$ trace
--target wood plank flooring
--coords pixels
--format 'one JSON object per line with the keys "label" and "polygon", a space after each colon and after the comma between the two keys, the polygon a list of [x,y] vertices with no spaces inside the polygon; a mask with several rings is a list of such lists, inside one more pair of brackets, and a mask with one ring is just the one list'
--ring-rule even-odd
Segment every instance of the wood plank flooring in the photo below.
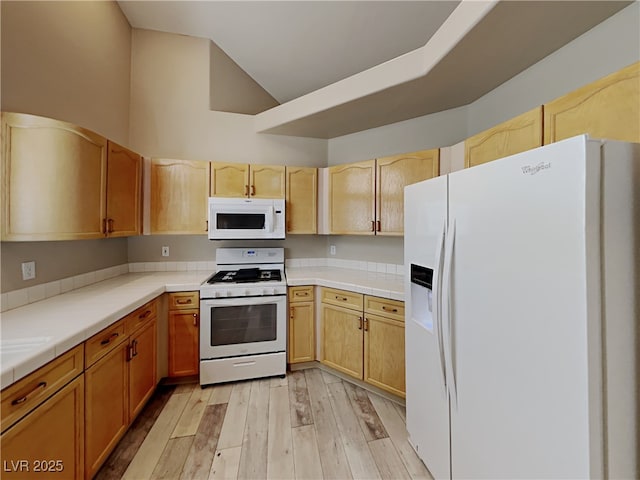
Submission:
{"label": "wood plank flooring", "polygon": [[288,372],[286,379],[274,378],[243,381],[201,388],[197,383],[172,387],[160,386],[154,396],[112,453],[96,476],[97,480],[129,479],[174,479],[195,480],[220,479],[431,479],[430,475],[409,444],[407,438],[404,407],[372,393],[317,368]]}

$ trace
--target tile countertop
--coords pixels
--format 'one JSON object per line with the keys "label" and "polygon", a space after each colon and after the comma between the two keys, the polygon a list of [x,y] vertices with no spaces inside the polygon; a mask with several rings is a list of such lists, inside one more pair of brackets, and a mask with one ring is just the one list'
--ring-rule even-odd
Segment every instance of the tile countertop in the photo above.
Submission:
{"label": "tile countertop", "polygon": [[208,271],[183,272],[129,273],[2,313],[0,324],[0,388],[4,388],[52,360],[164,292],[197,290],[202,282],[212,274]]}
{"label": "tile countertop", "polygon": [[[0,388],[4,388],[39,368],[164,292],[198,290],[201,283],[211,275],[211,270],[190,272],[166,272],[132,273],[122,275],[2,313],[0,324]],[[316,285],[342,289],[391,299],[404,300],[402,275],[332,267],[288,267],[286,271],[287,285]]]}
{"label": "tile countertop", "polygon": [[403,275],[333,267],[288,267],[285,272],[288,286],[316,285],[347,290],[370,295],[404,301],[404,279]]}

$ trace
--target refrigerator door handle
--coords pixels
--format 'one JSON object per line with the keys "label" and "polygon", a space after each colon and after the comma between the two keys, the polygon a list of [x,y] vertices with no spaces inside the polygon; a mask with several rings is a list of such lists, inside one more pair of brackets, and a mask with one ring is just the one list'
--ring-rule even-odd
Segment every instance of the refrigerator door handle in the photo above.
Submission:
{"label": "refrigerator door handle", "polygon": [[439,234],[436,246],[436,250],[435,267],[432,293],[434,309],[433,313],[436,329],[438,351],[442,375],[445,394],[448,392],[445,358],[443,333],[442,310],[442,284],[443,262],[444,246],[446,234],[446,221],[445,221]]}
{"label": "refrigerator door handle", "polygon": [[446,339],[443,339],[446,353],[446,363],[448,374],[450,396],[456,406],[458,398],[457,393],[457,387],[455,361],[454,343],[455,327],[452,312],[452,300],[451,296],[452,278],[452,268],[454,255],[455,235],[455,219],[453,219],[447,232],[447,236],[445,244],[444,268],[442,278],[443,287],[442,288],[442,316],[447,325],[442,329],[446,334]]}

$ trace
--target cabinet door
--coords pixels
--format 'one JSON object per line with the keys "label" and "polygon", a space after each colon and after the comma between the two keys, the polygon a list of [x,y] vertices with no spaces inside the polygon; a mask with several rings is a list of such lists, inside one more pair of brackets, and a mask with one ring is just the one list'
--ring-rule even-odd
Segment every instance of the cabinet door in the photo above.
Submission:
{"label": "cabinet door", "polygon": [[405,397],[405,336],[404,323],[399,321],[373,315],[366,315],[364,342],[364,380],[369,383],[401,397]]}
{"label": "cabinet door", "polygon": [[544,143],[547,144],[587,132],[592,138],[603,138],[640,143],[640,61],[621,70],[544,105]]}
{"label": "cabinet door", "polygon": [[141,231],[141,189],[142,159],[140,155],[109,140],[108,145],[106,198],[107,218],[106,230],[109,236],[114,237],[139,235]]}
{"label": "cabinet door", "polygon": [[138,414],[153,393],[155,389],[157,381],[156,366],[157,360],[157,343],[156,339],[157,331],[157,323],[156,319],[152,319],[132,334],[129,343],[130,352],[129,371],[129,420],[132,421]]}
{"label": "cabinet door", "polygon": [[127,355],[128,343],[124,342],[85,371],[85,478],[89,479],[95,474],[125,432],[128,426],[128,368]]}
{"label": "cabinet door", "polygon": [[250,189],[249,196],[252,198],[272,198],[285,199],[285,166],[261,165],[250,165]]}
{"label": "cabinet door", "polygon": [[158,234],[205,234],[207,230],[207,211],[209,175],[209,162],[194,161],[154,159],[151,163],[151,233]]}
{"label": "cabinet door", "polygon": [[297,302],[289,304],[289,363],[297,363],[311,361],[315,360],[315,337],[314,314],[314,302]]}
{"label": "cabinet door", "polygon": [[493,127],[470,138],[465,141],[465,167],[471,167],[494,160],[538,147],[542,145],[542,107],[537,107],[532,110]]}
{"label": "cabinet door", "polygon": [[210,194],[214,197],[246,197],[249,193],[249,164],[215,162],[211,162],[211,187]]}
{"label": "cabinet door", "polygon": [[374,196],[375,182],[375,160],[370,160],[362,162],[329,167],[329,229],[331,234],[354,234],[373,235],[375,228],[375,200]]}
{"label": "cabinet door", "polygon": [[439,149],[433,149],[376,159],[376,235],[402,236],[404,231],[404,187],[439,175]]}
{"label": "cabinet door", "polygon": [[[81,374],[0,437],[0,454],[3,471],[2,478],[11,479],[72,479],[79,480],[83,478],[84,462],[84,378]],[[45,471],[35,472],[35,466],[44,467]],[[38,463],[48,459],[52,462]]]}
{"label": "cabinet door", "polygon": [[327,304],[322,304],[322,355],[321,362],[335,369],[359,379],[363,379],[363,313]]}
{"label": "cabinet door", "polygon": [[169,311],[169,376],[174,377],[194,375],[198,374],[199,370],[199,309],[186,309],[182,310]]}
{"label": "cabinet door", "polygon": [[103,223],[106,214],[105,199],[107,144],[106,139],[90,131],[65,122],[24,114],[2,113],[2,146],[3,200],[2,239],[11,241],[28,240],[61,240],[98,238],[104,236]]}
{"label": "cabinet door", "polygon": [[317,234],[317,168],[297,167],[286,167],[286,203],[287,233],[298,234]]}

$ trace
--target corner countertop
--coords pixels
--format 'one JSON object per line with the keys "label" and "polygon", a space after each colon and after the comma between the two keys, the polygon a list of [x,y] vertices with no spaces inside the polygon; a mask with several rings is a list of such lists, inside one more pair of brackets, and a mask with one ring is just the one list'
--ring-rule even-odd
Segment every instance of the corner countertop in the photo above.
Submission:
{"label": "corner countertop", "polygon": [[315,285],[352,291],[359,293],[404,301],[404,279],[403,275],[344,268],[317,266],[319,267],[286,267],[287,282],[288,286]]}
{"label": "corner countertop", "polygon": [[[128,273],[81,288],[1,313],[0,327],[0,388],[4,388],[29,374],[79,344],[147,302],[166,292],[198,290],[200,286],[211,274],[211,269],[205,271]],[[402,275],[333,267],[286,267],[287,285],[315,285],[343,289],[398,300],[404,300]]]}
{"label": "corner countertop", "polygon": [[1,340],[0,345],[0,388],[4,388],[27,375],[112,324],[132,311],[165,292],[198,290],[200,285],[212,272],[208,270],[192,272],[171,272],[131,273],[122,275],[2,313],[0,325]]}

